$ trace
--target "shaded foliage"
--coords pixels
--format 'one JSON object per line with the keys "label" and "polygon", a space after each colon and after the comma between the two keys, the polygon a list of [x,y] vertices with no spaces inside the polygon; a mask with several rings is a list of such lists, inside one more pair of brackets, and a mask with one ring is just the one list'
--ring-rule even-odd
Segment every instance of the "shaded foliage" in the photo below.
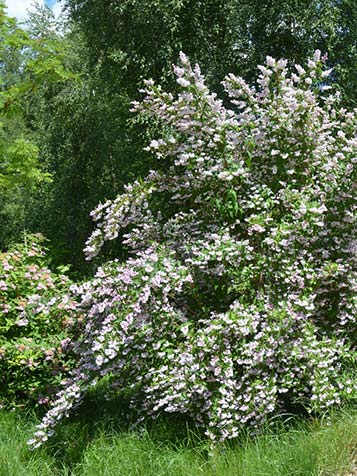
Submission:
{"label": "shaded foliage", "polygon": [[[170,65],[176,61],[180,50],[185,51],[194,63],[199,61],[209,84],[222,94],[220,79],[229,72],[237,73],[251,81],[256,80],[256,64],[263,63],[266,55],[283,56],[294,62],[302,62],[317,48],[329,54],[329,65],[335,66],[333,80],[338,82],[347,102],[353,100],[356,90],[354,72],[356,53],[354,40],[356,31],[356,9],[353,2],[347,0],[277,1],[206,0],[202,2],[183,0],[173,2],[140,0],[86,2],[81,0],[68,0],[66,5],[71,19],[65,35],[71,50],[71,67],[81,73],[81,83],[74,86],[47,89],[37,104],[32,127],[38,131],[41,152],[46,158],[49,171],[55,174],[55,182],[39,195],[35,206],[30,207],[32,226],[40,229],[51,238],[55,247],[62,250],[59,258],[72,262],[77,270],[87,270],[81,249],[90,228],[89,213],[97,201],[111,197],[133,178],[145,175],[152,166],[150,158],[142,149],[148,137],[152,136],[156,127],[154,122],[134,124],[129,109],[130,101],[137,99],[137,89],[143,78],[151,77],[172,90],[176,88]],[[108,250],[107,258],[124,250]],[[37,16],[37,24],[44,20]],[[43,26],[36,29],[49,30]]]}

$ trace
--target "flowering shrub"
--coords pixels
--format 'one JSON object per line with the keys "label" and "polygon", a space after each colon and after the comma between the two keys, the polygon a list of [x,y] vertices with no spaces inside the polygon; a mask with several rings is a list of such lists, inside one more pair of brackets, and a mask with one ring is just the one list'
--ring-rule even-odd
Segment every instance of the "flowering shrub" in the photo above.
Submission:
{"label": "flowering shrub", "polygon": [[24,244],[19,244],[9,251],[0,254],[0,399],[6,406],[13,406],[36,402],[42,404],[47,403],[71,364],[71,358],[69,354],[71,326],[74,321],[73,304],[68,299],[66,293],[71,283],[65,275],[52,272],[47,268],[45,250],[41,243],[44,239],[38,235],[29,235]]}
{"label": "flowering shrub", "polygon": [[189,415],[215,440],[235,437],[243,425],[259,426],[269,416],[301,404],[309,411],[321,411],[339,403],[352,392],[353,384],[345,372],[355,356],[354,245],[353,185],[354,181],[355,114],[338,107],[338,95],[327,95],[323,80],[330,72],[323,70],[323,60],[317,51],[305,68],[297,65],[291,74],[285,61],[268,57],[265,66],[261,66],[257,87],[252,87],[236,76],[230,74],[223,83],[233,108],[228,110],[207,88],[198,66],[192,68],[184,54],[174,69],[182,92],[175,98],[150,81],[146,81],[143,100],[133,105],[133,111],[162,124],[162,135],[147,146],[157,158],[159,166],[144,179],[127,186],[124,194],[97,207],[91,214],[98,225],[84,248],[89,259],[99,252],[105,241],[121,237],[131,256],[125,263],[110,262],[99,269],[93,281],[71,288],[87,320],[78,346],[79,363],[39,427],[31,444],[36,447],[46,440],[59,420],[78,404],[88,388],[105,375],[112,380],[113,389],[133,388],[133,403],[145,417],[163,412],[177,412]]}

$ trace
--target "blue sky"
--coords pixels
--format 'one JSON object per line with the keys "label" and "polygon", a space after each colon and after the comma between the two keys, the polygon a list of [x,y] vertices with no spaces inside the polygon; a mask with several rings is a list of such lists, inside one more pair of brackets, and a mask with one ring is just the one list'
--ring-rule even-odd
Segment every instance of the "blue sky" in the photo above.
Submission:
{"label": "blue sky", "polygon": [[[4,0],[7,7],[7,11],[8,15],[16,18],[21,21],[25,19],[27,15],[27,10],[31,10],[33,8],[34,0]],[[60,14],[61,4],[61,0],[38,0],[38,3],[42,4],[46,4],[53,9],[56,14]]]}

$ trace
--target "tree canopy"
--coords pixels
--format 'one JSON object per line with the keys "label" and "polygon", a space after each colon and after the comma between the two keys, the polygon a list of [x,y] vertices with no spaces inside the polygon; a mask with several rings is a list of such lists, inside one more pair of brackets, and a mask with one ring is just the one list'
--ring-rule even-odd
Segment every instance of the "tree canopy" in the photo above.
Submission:
{"label": "tree canopy", "polygon": [[[153,121],[134,121],[130,108],[131,101],[138,99],[138,92],[144,78],[152,78],[173,90],[177,89],[171,67],[182,49],[194,63],[199,62],[208,84],[225,100],[221,80],[229,71],[253,82],[257,79],[256,64],[263,64],[267,55],[287,58],[290,63],[303,63],[317,48],[327,55],[327,66],[334,69],[327,81],[340,89],[344,104],[352,105],[356,98],[356,2],[349,0],[264,1],[246,0],[165,1],[129,0],[119,2],[112,0],[85,1],[66,0],[67,19],[55,20],[49,9],[38,9],[29,19],[26,32],[21,33],[30,43],[30,57],[9,61],[2,73],[8,82],[7,97],[25,87],[21,109],[26,130],[33,138],[45,173],[53,174],[52,184],[44,184],[26,200],[26,211],[21,223],[31,230],[45,232],[59,253],[58,257],[72,263],[77,271],[84,272],[88,269],[81,250],[91,228],[89,213],[97,202],[122,190],[125,183],[134,178],[144,176],[153,165],[151,156],[142,148],[159,126]],[[16,69],[10,64],[17,61],[26,61],[27,77],[15,81]],[[66,81],[68,70],[78,75],[76,81]],[[125,251],[107,246],[108,256]]]}

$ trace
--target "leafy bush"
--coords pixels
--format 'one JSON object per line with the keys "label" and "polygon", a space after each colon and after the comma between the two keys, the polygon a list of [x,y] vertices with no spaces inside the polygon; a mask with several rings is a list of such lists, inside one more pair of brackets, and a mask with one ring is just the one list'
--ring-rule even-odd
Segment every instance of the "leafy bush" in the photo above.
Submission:
{"label": "leafy bush", "polygon": [[75,303],[68,300],[67,293],[71,282],[63,273],[54,273],[46,266],[48,261],[42,244],[43,238],[39,235],[28,235],[24,243],[16,245],[13,249],[0,254],[0,398],[3,404],[10,407],[30,403],[47,403],[72,364],[72,358],[70,354],[71,340],[69,336],[73,337],[72,325],[75,317],[74,313]]}
{"label": "leafy bush", "polygon": [[286,61],[267,57],[255,88],[231,74],[223,82],[234,109],[228,109],[207,88],[198,66],[193,69],[185,55],[181,54],[181,64],[174,68],[182,92],[175,98],[150,80],[146,82],[143,102],[133,104],[133,110],[162,124],[163,135],[147,147],[158,159],[158,168],[141,181],[128,185],[124,194],[97,207],[92,214],[98,225],[86,245],[87,258],[95,256],[106,241],[121,237],[132,257],[124,263],[113,261],[99,268],[94,281],[71,288],[86,317],[86,324],[77,349],[80,362],[41,424],[31,443],[35,446],[46,440],[56,423],[78,403],[89,388],[106,375],[112,380],[113,389],[131,388],[134,393],[133,404],[142,412],[142,418],[168,412],[187,414],[204,427],[209,438],[222,439],[236,437],[242,426],[258,427],[271,415],[301,406],[310,412],[323,411],[340,402],[352,392],[353,383],[346,373],[354,357],[355,329],[353,208],[355,114],[338,107],[338,94],[326,95],[324,81],[330,71],[324,71],[320,52],[316,51],[306,68],[296,64],[295,72],[289,73]]}

